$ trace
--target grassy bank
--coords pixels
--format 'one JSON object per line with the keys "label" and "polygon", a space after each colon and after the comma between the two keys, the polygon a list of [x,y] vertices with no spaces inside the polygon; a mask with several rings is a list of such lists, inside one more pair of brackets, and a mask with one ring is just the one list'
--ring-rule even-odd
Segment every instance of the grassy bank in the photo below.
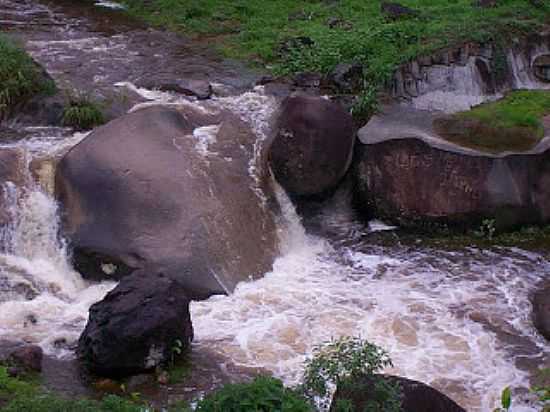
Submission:
{"label": "grassy bank", "polygon": [[544,135],[543,117],[550,115],[550,91],[531,91],[523,90],[509,93],[506,97],[498,101],[480,105],[468,111],[462,112],[440,120],[436,122],[436,126],[439,130],[440,134],[448,140],[463,146],[495,153],[506,151],[523,151],[532,148]]}
{"label": "grassy bank", "polygon": [[40,69],[26,53],[12,41],[0,33],[0,119],[4,118],[12,112],[15,107],[36,94],[42,93],[49,94],[55,90],[55,86],[52,81],[45,78]]}
{"label": "grassy bank", "polygon": [[[393,20],[382,14],[379,0],[302,1],[292,0],[150,0],[124,0],[130,13],[158,26],[211,39],[213,44],[221,46],[226,55],[266,64],[277,74],[288,74],[303,71],[317,71],[326,73],[339,63],[358,62],[364,65],[366,87],[377,87],[387,80],[397,65],[420,55],[467,40],[502,40],[505,34],[519,34],[538,29],[548,18],[549,10],[536,8],[527,0],[505,0],[498,7],[486,9],[473,6],[471,0],[402,0],[401,3],[417,11],[417,16]],[[301,37],[308,38],[311,42],[289,41]],[[281,53],[281,43],[289,45]]]}

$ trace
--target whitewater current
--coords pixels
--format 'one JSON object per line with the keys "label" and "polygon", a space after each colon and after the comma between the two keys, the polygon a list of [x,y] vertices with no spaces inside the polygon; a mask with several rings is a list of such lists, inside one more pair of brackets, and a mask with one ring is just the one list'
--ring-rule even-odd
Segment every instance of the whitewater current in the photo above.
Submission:
{"label": "whitewater current", "polygon": [[[195,333],[194,350],[206,349],[217,353],[239,365],[264,368],[291,385],[300,381],[303,363],[316,344],[345,335],[361,336],[383,347],[389,352],[395,366],[389,372],[428,383],[450,396],[469,411],[489,411],[496,405],[502,389],[508,385],[515,389],[515,399],[522,400],[529,384],[529,370],[550,354],[550,347],[536,332],[531,321],[531,307],[528,297],[540,280],[550,277],[550,265],[544,256],[519,249],[500,249],[484,250],[472,248],[450,251],[396,244],[392,246],[369,245],[368,235],[374,230],[392,229],[374,221],[369,228],[351,217],[345,193],[337,195],[338,199],[324,208],[320,219],[325,231],[309,231],[283,190],[274,182],[282,214],[278,227],[281,251],[270,272],[261,279],[240,284],[232,295],[215,297],[191,304],[191,314]],[[8,183],[4,190],[5,200],[10,206],[11,222],[2,229],[3,251],[0,255],[0,338],[23,340],[41,345],[47,354],[60,357],[72,357],[74,345],[85,325],[89,306],[102,298],[115,283],[87,283],[70,266],[70,247],[59,236],[58,206],[52,196],[53,167],[36,181],[27,170],[30,182],[24,190]],[[277,107],[275,99],[264,94],[261,87],[238,96],[213,98],[211,102],[191,102],[169,93],[154,92],[125,83],[117,86],[130,88],[155,104],[191,104],[204,110],[231,110],[250,123],[258,136],[257,155],[250,165],[250,173],[255,174],[259,154],[266,137],[269,117]],[[3,145],[24,151],[29,164],[58,158],[86,135],[57,128],[30,128],[22,141]],[[196,133],[198,151],[207,151],[211,136],[203,130]],[[513,411],[535,411],[535,407],[516,401]]]}

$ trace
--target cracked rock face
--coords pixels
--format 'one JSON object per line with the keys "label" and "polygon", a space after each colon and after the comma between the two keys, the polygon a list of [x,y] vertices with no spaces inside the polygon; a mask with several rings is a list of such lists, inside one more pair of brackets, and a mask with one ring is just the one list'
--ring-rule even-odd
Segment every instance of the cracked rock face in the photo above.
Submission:
{"label": "cracked rock face", "polygon": [[62,228],[75,250],[74,262],[84,277],[96,280],[122,278],[141,268],[164,273],[184,285],[190,297],[201,298],[214,294],[231,292],[239,281],[259,276],[269,271],[277,250],[276,234],[272,214],[268,208],[271,193],[265,175],[252,173],[250,169],[256,138],[250,127],[229,112],[211,113],[187,106],[178,109],[154,106],[125,115],[96,130],[64,156],[56,170],[56,196],[62,206]]}

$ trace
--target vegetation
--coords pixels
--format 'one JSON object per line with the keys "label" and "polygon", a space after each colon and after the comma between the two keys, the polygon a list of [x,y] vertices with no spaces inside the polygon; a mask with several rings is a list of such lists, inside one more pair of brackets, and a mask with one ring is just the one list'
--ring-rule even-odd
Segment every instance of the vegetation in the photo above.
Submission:
{"label": "vegetation", "polygon": [[480,105],[469,111],[458,113],[441,121],[438,127],[442,135],[449,140],[464,146],[491,152],[498,152],[514,150],[520,151],[532,148],[544,135],[543,117],[550,114],[550,92],[541,90],[535,91],[522,90],[509,93],[506,97],[498,101]]}
{"label": "vegetation", "polygon": [[69,105],[64,109],[63,116],[63,125],[65,126],[72,127],[78,130],[88,130],[105,123],[105,119],[99,106],[91,101],[90,99],[84,96],[77,95],[77,96],[69,96]]}
{"label": "vegetation", "polygon": [[395,20],[387,17],[381,12],[380,1],[350,0],[331,1],[313,0],[306,2],[294,0],[187,0],[153,0],[145,2],[141,0],[124,0],[130,13],[158,26],[195,35],[200,39],[221,46],[226,55],[269,67],[275,74],[284,75],[305,71],[328,73],[339,63],[360,63],[364,69],[363,95],[356,114],[372,106],[376,90],[386,83],[397,66],[420,55],[431,53],[439,49],[466,41],[481,41],[502,40],[509,35],[530,32],[539,28],[548,17],[548,9],[534,7],[529,0],[510,0],[499,2],[499,6],[492,8],[481,8],[474,5],[472,0],[401,0],[400,3],[417,11],[416,15]]}
{"label": "vegetation", "polygon": [[15,106],[23,103],[34,95],[42,93],[47,94],[53,93],[55,89],[54,83],[43,75],[40,69],[26,53],[5,36],[0,34],[0,119],[4,118],[11,114]]}
{"label": "vegetation", "polygon": [[[397,386],[381,378],[377,373],[381,372],[384,368],[392,365],[389,355],[381,348],[367,341],[357,337],[344,337],[340,339],[331,341],[315,348],[311,359],[306,361],[303,382],[301,389],[310,400],[319,399],[319,404],[322,409],[328,408],[333,390],[338,387],[344,387],[348,390],[361,389],[364,382],[373,382],[374,390],[368,406],[371,411],[399,412],[400,408],[400,392]],[[353,408],[349,400],[343,399],[337,401],[334,407],[338,411],[343,411],[353,412]]]}
{"label": "vegetation", "polygon": [[285,388],[280,380],[270,377],[258,377],[250,383],[232,384],[226,385],[220,390],[210,395],[199,401],[195,410],[198,412],[241,412],[245,411],[270,412],[312,412],[313,410],[310,404],[305,399],[289,388]]}
{"label": "vegetation", "polygon": [[31,382],[9,377],[7,371],[6,367],[0,366],[0,411],[5,412],[117,412],[142,412],[146,411],[146,407],[125,399],[112,395],[106,396],[102,401],[86,400],[68,400],[52,394],[42,389],[37,382]]}

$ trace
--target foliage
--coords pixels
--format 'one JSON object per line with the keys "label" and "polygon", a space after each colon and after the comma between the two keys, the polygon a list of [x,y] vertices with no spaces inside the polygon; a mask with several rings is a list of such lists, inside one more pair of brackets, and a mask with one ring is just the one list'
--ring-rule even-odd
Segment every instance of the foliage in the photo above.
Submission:
{"label": "foliage", "polygon": [[495,219],[484,219],[481,224],[479,230],[474,232],[475,235],[479,237],[486,238],[490,240],[492,240],[494,236],[496,230],[495,223]]}
{"label": "foliage", "polygon": [[55,91],[55,86],[52,81],[47,79],[41,73],[40,69],[24,51],[5,36],[0,34],[0,119],[10,114],[15,106],[23,102],[38,93],[51,94]]}
{"label": "foliage", "polygon": [[[313,348],[313,356],[306,361],[303,381],[301,389],[308,398],[312,400],[318,398],[322,408],[328,405],[331,390],[337,387],[344,387],[352,389],[365,379],[370,379],[373,383],[374,388],[372,400],[372,410],[399,411],[400,404],[398,388],[374,374],[393,364],[388,353],[376,345],[357,337],[343,337]],[[350,407],[349,403],[344,401],[336,405],[338,410],[345,411]]]}
{"label": "foliage", "polygon": [[[510,0],[499,2],[497,7],[486,9],[474,6],[472,0],[400,0],[404,5],[420,11],[417,17],[392,21],[381,14],[380,1],[350,0],[333,1],[261,0],[153,0],[145,2],[141,0],[124,0],[130,13],[155,25],[197,36],[222,48],[226,55],[268,66],[277,74],[283,75],[306,71],[327,73],[340,63],[358,63],[363,65],[365,86],[377,90],[386,83],[397,66],[420,55],[428,54],[447,46],[456,45],[465,41],[493,41],[506,42],[507,36],[522,34],[540,29],[548,17],[546,10],[534,7],[529,0]],[[294,47],[280,47],[298,38],[311,39],[303,44],[295,42]],[[329,24],[331,20],[342,24]]]}
{"label": "foliage", "polygon": [[147,408],[128,400],[112,395],[106,396],[102,401],[86,400],[73,400],[65,399],[47,392],[41,388],[37,383],[31,382],[26,382],[16,378],[9,378],[6,367],[0,367],[0,412],[59,412],[145,412]]}
{"label": "foliage", "polygon": [[509,410],[511,406],[511,391],[510,387],[507,387],[502,391],[501,396],[501,406],[495,409],[494,412],[505,412]]}
{"label": "foliage", "polygon": [[63,116],[63,125],[65,126],[72,127],[78,130],[88,130],[105,123],[105,119],[101,110],[98,105],[92,102],[91,100],[84,96],[77,95],[69,97],[69,105],[64,109]]}
{"label": "foliage", "polygon": [[521,151],[530,149],[543,137],[544,133],[543,117],[550,114],[550,92],[541,90],[535,91],[520,90],[509,93],[506,97],[497,101],[480,105],[468,111],[462,112],[435,122],[440,122],[440,133],[447,139],[461,145],[496,153],[508,150],[514,150]]}
{"label": "foliage", "polygon": [[196,412],[309,412],[313,411],[311,407],[307,401],[289,388],[285,388],[280,380],[270,377],[260,377],[255,378],[251,383],[229,384],[224,386],[223,388],[199,401],[196,408]]}

